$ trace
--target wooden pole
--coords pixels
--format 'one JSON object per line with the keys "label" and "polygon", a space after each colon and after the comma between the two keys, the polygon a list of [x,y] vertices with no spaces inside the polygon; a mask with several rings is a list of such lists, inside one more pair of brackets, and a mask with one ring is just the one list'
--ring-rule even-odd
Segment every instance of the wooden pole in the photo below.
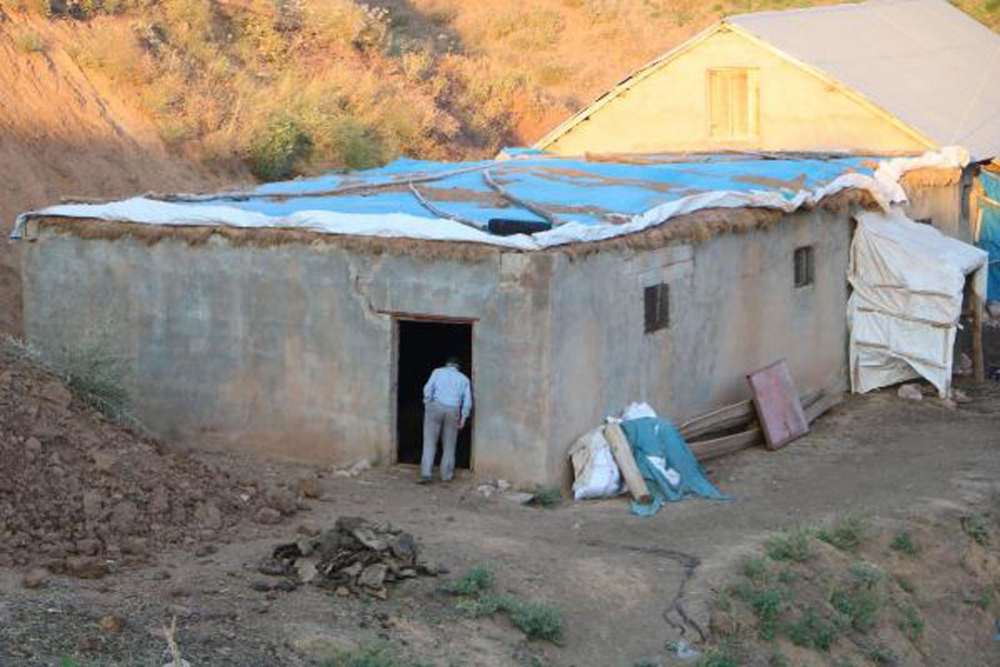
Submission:
{"label": "wooden pole", "polygon": [[635,500],[640,503],[645,504],[652,502],[652,496],[636,464],[626,437],[619,424],[610,424],[604,428],[604,435],[610,446],[616,462],[626,482],[627,487]]}
{"label": "wooden pole", "polygon": [[[984,310],[983,301],[974,289],[970,289],[972,304],[972,344],[974,376],[977,381],[981,381],[985,380],[985,364],[982,327],[983,329]],[[971,275],[968,279],[971,285],[973,279]]]}

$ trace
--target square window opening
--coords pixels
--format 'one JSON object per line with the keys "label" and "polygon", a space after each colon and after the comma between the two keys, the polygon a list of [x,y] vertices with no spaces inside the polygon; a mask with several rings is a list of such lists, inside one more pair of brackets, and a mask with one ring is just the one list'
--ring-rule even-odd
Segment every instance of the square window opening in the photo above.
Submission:
{"label": "square window opening", "polygon": [[649,334],[662,329],[668,328],[670,323],[669,312],[669,286],[664,283],[644,287],[645,333]]}
{"label": "square window opening", "polygon": [[796,249],[794,253],[794,286],[797,288],[805,287],[814,284],[814,251],[813,246],[805,246]]}

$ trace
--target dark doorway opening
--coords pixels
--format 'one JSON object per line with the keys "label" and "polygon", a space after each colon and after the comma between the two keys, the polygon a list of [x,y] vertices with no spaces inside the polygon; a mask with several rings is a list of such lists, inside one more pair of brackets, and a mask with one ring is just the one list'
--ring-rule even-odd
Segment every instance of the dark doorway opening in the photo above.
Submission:
{"label": "dark doorway opening", "polygon": [[[460,359],[462,372],[471,378],[472,360],[472,323],[465,323],[398,320],[397,426],[398,462],[403,463],[419,464],[423,445],[423,388],[433,370],[442,365],[453,355]],[[471,466],[471,448],[472,418],[459,433],[456,450],[456,468],[467,469]],[[440,462],[441,450],[439,445],[435,466]]]}

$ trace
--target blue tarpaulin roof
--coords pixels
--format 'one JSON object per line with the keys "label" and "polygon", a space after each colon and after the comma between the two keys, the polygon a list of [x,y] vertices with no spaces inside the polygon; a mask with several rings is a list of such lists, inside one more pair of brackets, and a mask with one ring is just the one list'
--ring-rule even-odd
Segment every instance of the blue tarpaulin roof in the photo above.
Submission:
{"label": "blue tarpaulin roof", "polygon": [[[672,218],[701,209],[755,207],[791,212],[847,188],[867,189],[883,205],[906,199],[895,174],[919,166],[950,166],[955,157],[935,154],[899,161],[860,156],[736,153],[566,158],[528,149],[510,149],[499,159],[473,162],[447,163],[402,159],[377,169],[355,172],[336,172],[256,187],[250,190],[206,195],[147,196],[102,204],[66,204],[20,215],[11,237],[20,238],[27,220],[33,217],[96,219],[155,225],[187,225],[298,229],[330,234],[393,237],[495,244],[525,250],[613,238],[665,223]],[[490,221],[498,218],[537,225],[507,238],[490,232]]]}
{"label": "blue tarpaulin roof", "polygon": [[224,205],[272,216],[285,216],[308,209],[363,214],[399,213],[432,218],[440,217],[424,206],[406,185],[413,180],[419,192],[439,211],[485,227],[491,217],[542,221],[539,215],[506,199],[489,185],[483,175],[487,172],[507,194],[550,212],[557,220],[589,224],[614,222],[646,212],[662,204],[705,192],[773,192],[791,202],[801,191],[814,191],[849,172],[873,175],[874,161],[861,157],[818,159],[723,154],[674,158],[648,156],[640,163],[608,162],[550,156],[542,153],[521,152],[516,159],[445,164],[403,158],[383,167],[359,172],[335,173],[260,186],[248,198],[223,196],[199,201],[193,205]]}

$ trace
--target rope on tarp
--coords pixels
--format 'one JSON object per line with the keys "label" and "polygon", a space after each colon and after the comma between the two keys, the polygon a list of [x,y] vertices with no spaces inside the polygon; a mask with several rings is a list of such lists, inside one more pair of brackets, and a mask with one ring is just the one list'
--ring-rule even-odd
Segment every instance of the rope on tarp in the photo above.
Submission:
{"label": "rope on tarp", "polygon": [[487,185],[505,199],[515,205],[525,209],[547,221],[554,227],[563,224],[551,212],[542,207],[520,198],[514,195],[495,181],[490,168],[485,168],[482,174],[484,180]]}
{"label": "rope on tarp", "polygon": [[441,218],[447,219],[477,230],[482,231],[482,227],[470,219],[455,215],[441,209],[432,203],[417,187],[414,181],[411,181],[407,184],[410,191],[414,196],[420,205],[433,214]]}
{"label": "rope on tarp", "polygon": [[184,194],[176,195],[151,192],[144,194],[143,198],[167,202],[194,203],[212,201],[244,201],[256,199],[290,199],[312,197],[328,197],[387,189],[397,187],[406,187],[412,184],[432,182],[464,174],[488,169],[488,165],[475,165],[473,166],[414,177],[396,178],[380,183],[357,183],[334,188],[308,191],[262,193],[258,192],[239,192],[201,195],[197,194]]}

